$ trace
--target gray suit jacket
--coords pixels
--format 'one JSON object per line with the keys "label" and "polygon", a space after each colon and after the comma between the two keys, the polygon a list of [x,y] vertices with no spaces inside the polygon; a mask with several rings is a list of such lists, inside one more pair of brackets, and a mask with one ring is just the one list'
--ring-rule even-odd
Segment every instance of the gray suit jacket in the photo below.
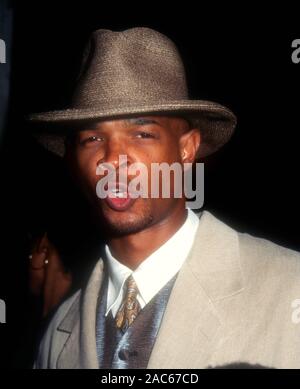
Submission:
{"label": "gray suit jacket", "polygon": [[[300,368],[300,324],[296,324],[292,317],[293,313],[292,302],[300,298],[300,254],[267,241],[236,232],[207,212],[203,212],[194,245],[175,282],[147,368],[197,368],[214,367],[239,361],[277,368]],[[79,291],[59,308],[43,338],[35,365],[36,368],[98,368],[95,333],[96,304],[103,273],[103,261],[99,260],[84,291]]]}

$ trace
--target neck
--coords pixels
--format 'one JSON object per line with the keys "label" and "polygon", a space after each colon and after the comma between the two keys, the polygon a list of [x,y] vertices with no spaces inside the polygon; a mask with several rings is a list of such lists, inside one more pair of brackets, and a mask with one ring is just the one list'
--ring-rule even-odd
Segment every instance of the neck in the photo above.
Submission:
{"label": "neck", "polygon": [[145,259],[171,238],[185,222],[187,216],[187,212],[185,208],[178,210],[161,221],[144,230],[134,234],[116,238],[113,238],[108,241],[108,245],[113,256],[121,263],[133,270],[137,268]]}

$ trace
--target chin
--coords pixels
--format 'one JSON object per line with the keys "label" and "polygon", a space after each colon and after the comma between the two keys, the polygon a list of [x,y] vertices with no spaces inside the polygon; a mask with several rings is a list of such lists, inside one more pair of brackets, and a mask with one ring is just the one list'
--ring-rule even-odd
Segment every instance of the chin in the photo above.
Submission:
{"label": "chin", "polygon": [[153,216],[149,213],[137,214],[129,211],[123,212],[118,212],[111,210],[104,209],[106,210],[102,210],[102,216],[104,220],[104,223],[110,233],[116,236],[123,236],[137,233],[145,229],[151,225],[153,221]]}

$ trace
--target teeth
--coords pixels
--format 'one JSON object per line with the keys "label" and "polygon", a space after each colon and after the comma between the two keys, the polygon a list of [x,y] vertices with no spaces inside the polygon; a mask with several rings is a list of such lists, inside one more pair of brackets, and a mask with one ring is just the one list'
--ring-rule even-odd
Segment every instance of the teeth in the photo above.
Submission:
{"label": "teeth", "polygon": [[114,194],[117,196],[115,197],[120,198],[125,198],[126,197],[126,193],[124,192],[119,192]]}
{"label": "teeth", "polygon": [[127,196],[127,191],[120,188],[113,188],[115,189],[111,189],[110,193],[111,193],[113,197],[118,198],[126,198]]}
{"label": "teeth", "polygon": [[110,192],[112,193],[114,197],[119,198],[123,198],[127,197],[127,192],[121,191],[117,190],[119,189],[115,189]]}

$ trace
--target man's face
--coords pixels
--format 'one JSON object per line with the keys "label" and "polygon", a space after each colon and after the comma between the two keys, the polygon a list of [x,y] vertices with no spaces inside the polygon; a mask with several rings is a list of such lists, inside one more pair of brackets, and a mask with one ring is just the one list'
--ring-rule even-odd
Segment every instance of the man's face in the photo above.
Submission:
{"label": "man's face", "polygon": [[[142,163],[148,172],[147,176],[148,188],[151,188],[151,169],[152,163],[166,163],[170,165],[178,161],[182,166],[184,162],[193,162],[200,142],[199,131],[189,129],[187,122],[183,119],[170,117],[151,116],[127,119],[95,122],[91,125],[86,125],[82,131],[77,132],[71,152],[67,151],[75,165],[75,173],[80,186],[97,212],[111,231],[122,235],[133,234],[158,223],[162,223],[174,212],[180,208],[185,209],[185,199],[171,197],[174,190],[172,179],[170,180],[171,194],[170,198],[163,198],[161,191],[158,198],[151,198],[150,189],[147,198],[140,197],[127,201],[120,199],[100,199],[96,193],[97,182],[105,175],[96,174],[99,164],[111,164],[116,170],[116,185],[118,189],[119,173],[123,167],[119,166],[119,155],[126,155],[128,168],[135,163]],[[138,176],[128,174],[127,179],[128,183]],[[140,170],[140,175],[145,173]],[[160,186],[162,177],[160,174]]]}

